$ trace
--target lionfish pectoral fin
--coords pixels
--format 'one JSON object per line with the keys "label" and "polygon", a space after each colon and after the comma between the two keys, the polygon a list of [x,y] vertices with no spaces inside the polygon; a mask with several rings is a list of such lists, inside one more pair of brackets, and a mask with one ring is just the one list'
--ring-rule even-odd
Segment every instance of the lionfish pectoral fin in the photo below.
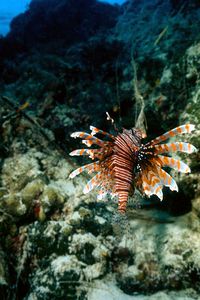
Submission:
{"label": "lionfish pectoral fin", "polygon": [[98,173],[89,181],[88,182],[84,188],[83,191],[84,194],[87,194],[88,193],[96,187],[100,185],[101,183],[101,172]]}
{"label": "lionfish pectoral fin", "polygon": [[99,162],[97,161],[98,162],[91,163],[78,168],[71,173],[70,172],[69,178],[71,178],[71,179],[78,175],[84,171],[88,171],[86,172],[90,173],[94,172],[99,171]]}
{"label": "lionfish pectoral fin", "polygon": [[163,185],[160,181],[159,183],[155,184],[154,188],[151,192],[150,196],[152,195],[156,195],[162,202],[163,198],[163,194],[162,189],[163,189]]}
{"label": "lionfish pectoral fin", "polygon": [[179,192],[178,191],[178,187],[176,182],[167,172],[160,168],[156,168],[158,169],[158,173],[159,177],[161,180],[163,184],[164,185],[170,188],[170,190],[175,191]]}
{"label": "lionfish pectoral fin", "polygon": [[83,139],[82,143],[87,143],[84,141],[88,140],[88,144],[87,145],[89,144],[91,146],[93,144],[95,144],[101,147],[103,146],[105,142],[101,140],[98,138],[97,138],[90,134],[83,132],[75,132],[71,134],[71,137],[75,138],[79,138]]}
{"label": "lionfish pectoral fin", "polygon": [[145,192],[148,197],[155,195],[162,201],[163,197],[163,195],[162,191],[163,185],[160,179],[157,174],[153,171],[149,171],[146,177],[148,184],[148,190],[146,187]]}
{"label": "lionfish pectoral fin", "polygon": [[148,178],[148,174],[145,170],[141,175],[141,189],[144,194],[149,197],[150,197],[150,190],[151,192],[150,186],[150,182]]}
{"label": "lionfish pectoral fin", "polygon": [[182,125],[173,129],[158,137],[151,141],[150,144],[153,145],[159,144],[161,142],[166,140],[179,134],[187,133],[191,133],[195,128],[195,125],[191,124],[184,124],[186,125]]}
{"label": "lionfish pectoral fin", "polygon": [[74,150],[68,154],[71,156],[77,156],[90,155],[92,151],[88,149],[75,149],[77,150]]}
{"label": "lionfish pectoral fin", "polygon": [[71,156],[89,156],[89,159],[90,157],[93,161],[96,157],[98,159],[100,158],[102,154],[101,155],[100,149],[79,149],[75,150],[68,154]]}
{"label": "lionfish pectoral fin", "polygon": [[90,146],[92,145],[94,144],[97,145],[101,147],[103,146],[105,142],[95,137],[91,138],[90,138],[83,140],[82,139],[82,143],[88,146],[88,147],[92,147]]}
{"label": "lionfish pectoral fin", "polygon": [[179,172],[186,173],[190,173],[191,171],[188,165],[181,161],[170,157],[164,156],[160,156],[160,155],[158,156],[164,167],[166,166],[167,167],[173,168],[173,169],[178,171]]}
{"label": "lionfish pectoral fin", "polygon": [[187,153],[191,154],[189,153],[197,152],[197,148],[192,145],[193,144],[182,142],[175,142],[173,143],[163,144],[159,145],[155,145],[154,150],[155,148],[155,153],[158,154],[169,152],[173,152],[178,151]]}
{"label": "lionfish pectoral fin", "polygon": [[92,135],[94,136],[95,135],[99,133],[100,134],[104,135],[104,136],[109,138],[113,140],[116,138],[111,134],[97,128],[93,126],[90,126],[91,134]]}
{"label": "lionfish pectoral fin", "polygon": [[84,132],[73,132],[70,136],[73,138],[86,138],[84,137],[88,136],[88,134]]}
{"label": "lionfish pectoral fin", "polygon": [[93,144],[92,140],[82,140],[82,143],[89,147],[91,147],[92,143]]}

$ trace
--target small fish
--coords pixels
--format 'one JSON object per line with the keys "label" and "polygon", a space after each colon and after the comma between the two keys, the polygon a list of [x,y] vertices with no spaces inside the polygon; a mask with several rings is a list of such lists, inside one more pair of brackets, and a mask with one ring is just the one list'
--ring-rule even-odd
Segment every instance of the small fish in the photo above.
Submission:
{"label": "small fish", "polygon": [[[108,194],[114,197],[118,196],[118,209],[120,213],[125,213],[129,194],[136,188],[144,195],[148,196],[155,195],[162,201],[163,195],[162,190],[165,185],[173,191],[178,191],[178,187],[175,181],[167,172],[163,170],[163,167],[169,167],[183,173],[191,173],[190,168],[183,162],[179,160],[162,154],[170,152],[174,152],[178,151],[188,153],[196,152],[198,150],[192,145],[185,142],[178,142],[160,143],[179,134],[190,133],[196,128],[191,124],[184,124],[169,131],[145,144],[140,143],[143,137],[141,129],[133,128],[129,130],[125,129],[120,133],[117,130],[115,136],[90,125],[91,133],[79,132],[72,133],[72,138],[82,138],[82,143],[90,147],[93,145],[100,147],[93,149],[80,149],[70,152],[70,156],[83,155],[89,156],[94,162],[81,167],[73,171],[69,177],[73,178],[84,171],[88,173],[96,173],[94,177],[88,182],[83,191],[86,194],[98,186],[98,198],[102,199]],[[99,133],[106,139],[100,139],[94,136]]]}
{"label": "small fish", "polygon": [[19,112],[24,110],[30,106],[30,104],[27,100],[26,102],[21,105],[21,106],[17,108],[16,112],[19,113]]}
{"label": "small fish", "polygon": [[165,34],[166,34],[168,30],[168,26],[166,26],[160,33],[156,39],[154,43],[154,46],[158,46],[157,45]]}

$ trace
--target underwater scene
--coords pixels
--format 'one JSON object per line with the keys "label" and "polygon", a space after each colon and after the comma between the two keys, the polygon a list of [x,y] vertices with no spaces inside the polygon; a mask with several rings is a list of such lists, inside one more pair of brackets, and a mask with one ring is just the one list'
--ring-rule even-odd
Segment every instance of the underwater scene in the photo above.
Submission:
{"label": "underwater scene", "polygon": [[104,0],[1,0],[0,5],[0,300],[185,300],[200,299],[200,73],[200,2],[196,0]]}

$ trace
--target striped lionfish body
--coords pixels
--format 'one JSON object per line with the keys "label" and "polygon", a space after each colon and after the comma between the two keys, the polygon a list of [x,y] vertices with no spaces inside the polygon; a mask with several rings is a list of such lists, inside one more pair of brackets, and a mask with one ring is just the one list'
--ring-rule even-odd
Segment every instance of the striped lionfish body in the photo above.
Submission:
{"label": "striped lionfish body", "polygon": [[[78,137],[82,139],[82,143],[88,146],[96,145],[97,147],[93,149],[81,149],[75,150],[70,153],[71,156],[80,155],[86,155],[94,161],[77,169],[70,174],[70,179],[84,171],[88,173],[96,173],[94,177],[88,182],[84,189],[84,193],[90,192],[93,188],[98,187],[98,198],[101,199],[108,194],[118,197],[118,212],[125,213],[129,194],[136,188],[149,197],[154,194],[162,200],[163,196],[162,190],[165,185],[173,191],[179,191],[175,181],[167,172],[163,170],[163,167],[169,167],[184,173],[190,173],[190,168],[184,162],[161,154],[178,151],[182,152],[191,153],[197,150],[193,145],[183,142],[160,143],[179,134],[188,133],[194,130],[194,125],[186,124],[175,128],[166,133],[143,145],[141,142],[142,138],[142,134],[141,130],[134,128],[130,130],[124,129],[122,133],[118,133],[115,135],[110,134],[95,127],[90,126],[91,131],[90,135],[84,132],[76,132],[71,135],[74,139]],[[104,139],[97,138],[95,134],[100,134]]]}

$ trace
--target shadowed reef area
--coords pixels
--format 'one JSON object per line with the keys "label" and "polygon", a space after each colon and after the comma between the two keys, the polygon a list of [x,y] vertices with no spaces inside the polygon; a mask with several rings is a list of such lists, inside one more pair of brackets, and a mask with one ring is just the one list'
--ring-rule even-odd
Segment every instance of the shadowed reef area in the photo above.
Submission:
{"label": "shadowed reef area", "polygon": [[97,202],[95,191],[85,196],[82,191],[89,177],[82,175],[72,180],[68,178],[70,172],[84,161],[70,160],[68,153],[78,147],[78,141],[70,139],[70,134],[75,131],[86,130],[92,125],[112,132],[111,124],[106,119],[106,110],[114,120],[118,128],[130,128],[134,126],[141,106],[137,103],[136,87],[143,99],[148,140],[180,124],[191,123],[196,125],[197,130],[176,140],[189,141],[199,149],[200,145],[200,33],[200,1],[146,0],[131,0],[122,5],[112,5],[94,0],[32,0],[27,11],[12,20],[10,32],[6,37],[0,37],[0,264],[0,299],[12,300],[87,299],[91,300],[114,299],[126,300],[169,299],[200,299],[200,261],[200,157],[198,152],[189,156],[179,155],[191,168],[192,174],[171,173],[179,185],[179,193],[164,190],[164,200],[160,203],[157,198],[144,199],[138,194],[130,198],[126,218],[116,217],[117,203],[113,200]]}

